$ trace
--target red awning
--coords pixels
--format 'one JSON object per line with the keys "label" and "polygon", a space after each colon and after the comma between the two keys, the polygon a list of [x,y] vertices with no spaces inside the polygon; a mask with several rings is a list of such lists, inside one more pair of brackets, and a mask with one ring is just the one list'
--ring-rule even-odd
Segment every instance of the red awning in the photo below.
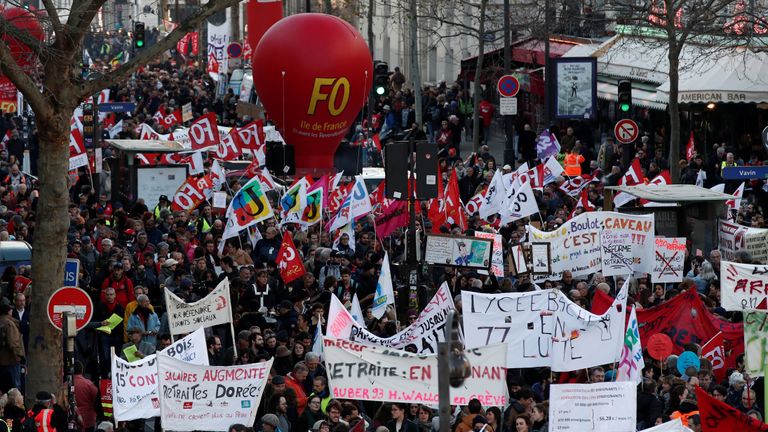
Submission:
{"label": "red awning", "polygon": [[[520,44],[512,47],[512,60],[515,62],[540,65],[544,66],[544,57],[545,45],[543,41],[534,39],[530,39]],[[554,41],[550,39],[550,58],[560,58],[578,43]]]}

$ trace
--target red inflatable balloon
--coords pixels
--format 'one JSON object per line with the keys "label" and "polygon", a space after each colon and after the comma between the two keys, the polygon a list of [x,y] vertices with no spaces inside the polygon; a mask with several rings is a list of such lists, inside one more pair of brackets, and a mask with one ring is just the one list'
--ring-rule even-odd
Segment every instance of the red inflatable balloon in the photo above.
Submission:
{"label": "red inflatable balloon", "polygon": [[372,59],[365,41],[354,27],[340,18],[323,14],[298,14],[280,20],[265,33],[254,52],[253,71],[254,86],[270,116],[276,123],[288,144],[294,145],[297,174],[319,175],[332,170],[334,153],[339,143],[352,125],[353,120],[365,103],[371,87]]}
{"label": "red inflatable balloon", "polygon": [[[1,12],[4,18],[11,24],[21,31],[25,31],[33,38],[39,41],[43,41],[44,33],[37,16],[25,9],[17,7],[5,7]],[[36,60],[36,56],[31,48],[19,40],[7,33],[3,31],[2,36],[3,41],[7,44],[12,55],[17,64],[23,68],[27,68],[34,65]]]}

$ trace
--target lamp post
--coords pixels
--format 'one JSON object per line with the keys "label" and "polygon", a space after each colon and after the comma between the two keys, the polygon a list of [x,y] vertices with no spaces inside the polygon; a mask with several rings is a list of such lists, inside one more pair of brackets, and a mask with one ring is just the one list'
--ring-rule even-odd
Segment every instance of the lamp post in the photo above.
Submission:
{"label": "lamp post", "polygon": [[471,375],[471,366],[468,359],[464,353],[464,350],[458,336],[458,328],[455,324],[456,313],[455,310],[449,310],[447,317],[447,321],[445,329],[445,342],[438,342],[438,381],[439,403],[439,432],[450,432],[450,418],[451,414],[450,409],[451,404],[450,391],[450,387],[458,387],[462,385],[465,379]]}

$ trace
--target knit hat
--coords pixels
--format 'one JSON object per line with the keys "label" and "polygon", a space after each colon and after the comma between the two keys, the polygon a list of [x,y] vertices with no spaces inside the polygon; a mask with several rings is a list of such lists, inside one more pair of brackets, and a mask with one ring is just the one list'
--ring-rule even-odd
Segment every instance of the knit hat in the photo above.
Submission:
{"label": "knit hat", "polygon": [[732,385],[737,384],[741,384],[745,383],[745,380],[742,373],[741,373],[737,371],[731,374],[729,378],[729,384]]}
{"label": "knit hat", "polygon": [[278,417],[274,414],[269,413],[264,415],[261,420],[261,424],[266,424],[271,426],[277,428],[280,426]]}

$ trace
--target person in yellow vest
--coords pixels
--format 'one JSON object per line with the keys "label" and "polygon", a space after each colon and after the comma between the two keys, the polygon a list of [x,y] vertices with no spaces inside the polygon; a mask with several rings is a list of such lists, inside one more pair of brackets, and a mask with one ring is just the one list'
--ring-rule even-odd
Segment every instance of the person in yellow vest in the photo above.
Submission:
{"label": "person in yellow vest", "polygon": [[171,203],[166,195],[160,195],[159,200],[158,198],[158,203],[154,209],[153,214],[156,219],[159,219],[162,211],[165,210],[171,211]]}
{"label": "person in yellow vest", "polygon": [[735,157],[733,153],[730,152],[726,154],[726,160],[722,161],[721,164],[721,174],[722,176],[722,172],[725,167],[731,167],[736,166]]}
{"label": "person in yellow vest", "polygon": [[582,173],[581,165],[586,159],[580,154],[580,150],[578,146],[574,146],[568,155],[567,154],[564,160],[564,166],[565,174],[569,176],[580,176]]}

